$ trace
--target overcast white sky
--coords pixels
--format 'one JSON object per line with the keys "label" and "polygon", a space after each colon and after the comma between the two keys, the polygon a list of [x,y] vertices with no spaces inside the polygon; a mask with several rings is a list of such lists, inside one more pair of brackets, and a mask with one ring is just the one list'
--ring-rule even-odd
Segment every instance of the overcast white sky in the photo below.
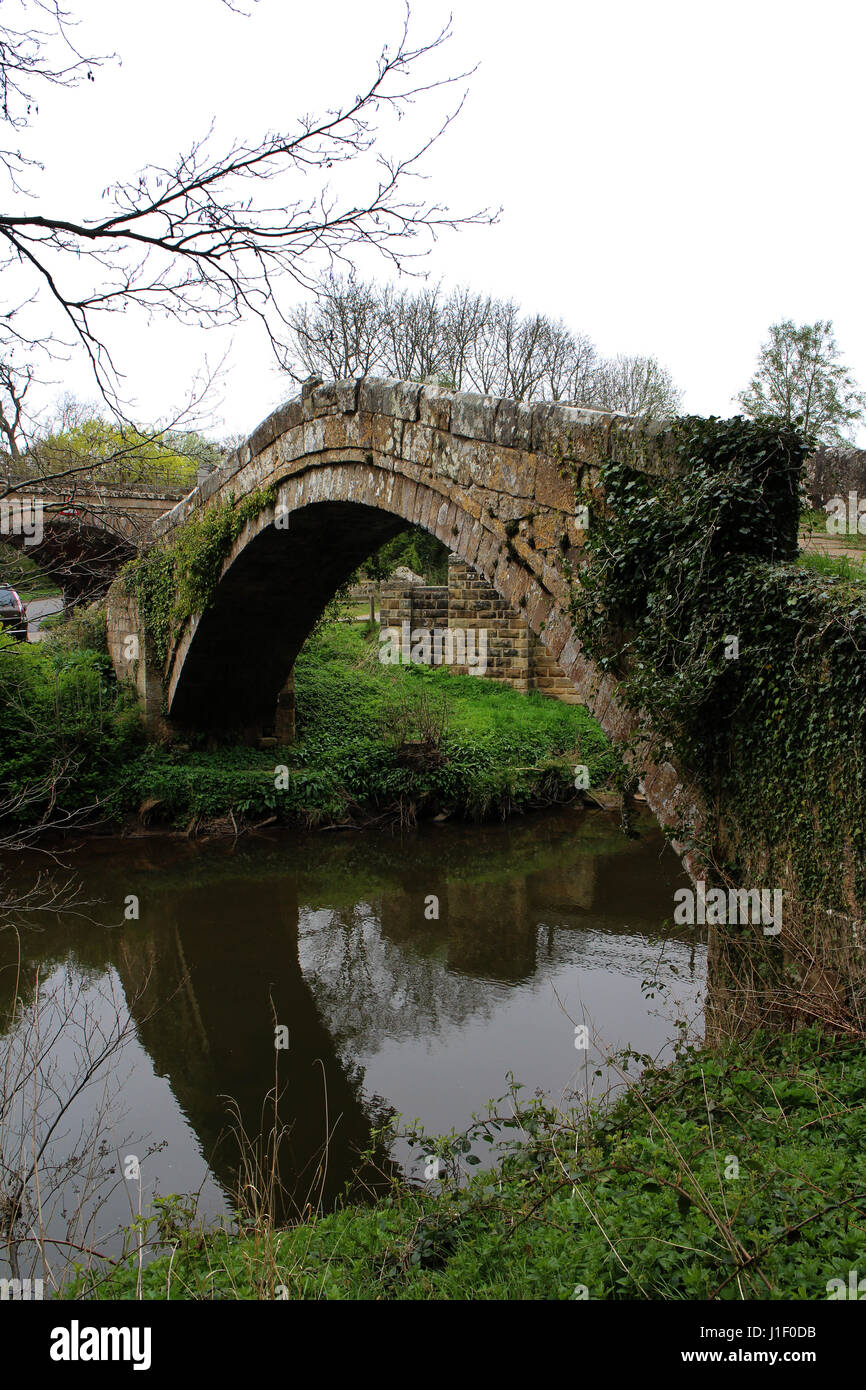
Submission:
{"label": "overcast white sky", "polygon": [[[426,37],[453,12],[454,38],[439,60],[442,72],[479,64],[462,116],[427,160],[428,190],[459,214],[486,204],[504,206],[498,226],[446,233],[425,263],[431,277],[518,299],[527,310],[549,313],[592,337],[602,352],[655,354],[684,389],[687,411],[730,415],[771,321],[832,319],[844,358],[866,386],[866,323],[862,262],[865,6],[844,0],[730,0],[724,5],[697,0],[544,0],[516,5],[506,0],[415,0],[415,30]],[[100,190],[152,160],[168,160],[216,121],[217,138],[248,137],[351,98],[369,77],[382,43],[399,34],[403,0],[332,0],[322,5],[261,0],[244,19],[212,0],[67,0],[82,22],[75,37],[85,49],[118,52],[123,64],[100,69],[93,84],[43,97],[29,146],[47,167],[32,183],[45,211],[80,218],[99,212]],[[193,329],[144,328],[132,321],[109,326],[141,418],[166,415],[204,354],[217,361],[230,340]],[[217,422],[227,431],[249,430],[287,393],[261,334],[246,330],[234,333]],[[71,368],[58,374],[58,388],[93,395],[86,377]],[[435,120],[436,105],[413,113],[419,132]]]}

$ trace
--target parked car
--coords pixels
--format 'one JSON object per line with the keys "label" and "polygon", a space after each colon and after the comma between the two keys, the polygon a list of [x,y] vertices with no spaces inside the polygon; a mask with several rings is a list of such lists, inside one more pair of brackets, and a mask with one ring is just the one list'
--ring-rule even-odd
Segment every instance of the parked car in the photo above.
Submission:
{"label": "parked car", "polygon": [[17,592],[13,588],[0,584],[0,622],[4,633],[8,630],[14,638],[20,641],[27,641],[27,621],[25,608]]}

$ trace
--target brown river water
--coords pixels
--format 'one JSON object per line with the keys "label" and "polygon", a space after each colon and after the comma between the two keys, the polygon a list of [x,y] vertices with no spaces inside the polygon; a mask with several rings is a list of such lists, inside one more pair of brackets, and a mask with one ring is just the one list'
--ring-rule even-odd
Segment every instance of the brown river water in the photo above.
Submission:
{"label": "brown river water", "polygon": [[[678,861],[649,817],[635,821],[636,838],[626,837],[614,816],[565,808],[485,826],[427,825],[403,835],[384,831],[285,833],[198,843],[167,837],[85,840],[61,856],[79,886],[75,911],[33,914],[0,938],[0,1041],[8,1072],[23,1076],[38,1044],[40,1060],[18,1113],[10,1109],[1,1139],[6,1151],[20,1141],[37,1090],[40,1131],[101,1049],[111,1051],[48,1138],[40,1195],[42,1229],[59,1242],[49,1258],[56,1270],[77,1242],[117,1256],[120,1227],[156,1196],[195,1192],[204,1218],[232,1213],[239,1179],[238,1123],[251,1140],[271,1127],[270,1090],[279,1089],[281,1217],[309,1207],[328,1210],[341,1195],[378,1187],[395,1170],[421,1180],[425,1163],[417,1143],[375,1141],[372,1133],[397,1114],[435,1134],[463,1128],[514,1080],[567,1106],[618,1084],[618,1071],[605,1060],[615,1048],[666,1057],[680,1018],[701,1034],[706,953],[699,929],[671,928],[674,890],[688,883]],[[45,857],[31,855],[12,872],[26,886]],[[122,1047],[110,1049],[117,1028],[128,1024]],[[587,1029],[589,1049],[575,1047],[581,1026]],[[123,1177],[131,1154],[141,1177]]]}

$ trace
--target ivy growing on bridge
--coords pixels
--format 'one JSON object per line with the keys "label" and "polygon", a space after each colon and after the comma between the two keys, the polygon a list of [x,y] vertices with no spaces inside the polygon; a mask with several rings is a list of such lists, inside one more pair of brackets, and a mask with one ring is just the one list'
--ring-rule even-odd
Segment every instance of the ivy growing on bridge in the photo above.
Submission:
{"label": "ivy growing on bridge", "polygon": [[582,497],[593,505],[584,565],[574,576],[572,610],[577,636],[598,665],[616,675],[624,702],[647,715],[654,732],[670,743],[677,765],[689,770],[720,814],[715,842],[704,847],[723,873],[738,883],[780,883],[798,898],[863,918],[866,901],[866,585],[816,573],[796,563],[800,481],[811,443],[800,435],[754,421],[686,418],[676,421],[671,433],[672,469],[663,476],[650,476],[625,461],[604,463],[598,487]]}
{"label": "ivy growing on bridge", "polygon": [[203,612],[211,601],[225,562],[235,541],[246,524],[266,508],[276,505],[275,488],[255,490],[236,505],[233,496],[188,521],[180,528],[171,546],[156,545],[125,567],[121,575],[125,591],[135,598],[148,636],[159,661],[165,663],[173,640],[192,616]]}

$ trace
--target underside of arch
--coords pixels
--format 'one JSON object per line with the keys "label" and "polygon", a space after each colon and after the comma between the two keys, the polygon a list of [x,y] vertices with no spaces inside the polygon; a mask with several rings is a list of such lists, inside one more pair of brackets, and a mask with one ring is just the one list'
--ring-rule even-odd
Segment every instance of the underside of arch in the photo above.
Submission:
{"label": "underside of arch", "polygon": [[200,619],[169,694],[169,717],[179,724],[224,731],[253,728],[270,723],[277,698],[310,631],[328,603],[364,559],[406,526],[404,518],[356,502],[318,502],[288,513],[288,525],[280,527],[269,521],[246,543],[226,569],[207,611]]}

